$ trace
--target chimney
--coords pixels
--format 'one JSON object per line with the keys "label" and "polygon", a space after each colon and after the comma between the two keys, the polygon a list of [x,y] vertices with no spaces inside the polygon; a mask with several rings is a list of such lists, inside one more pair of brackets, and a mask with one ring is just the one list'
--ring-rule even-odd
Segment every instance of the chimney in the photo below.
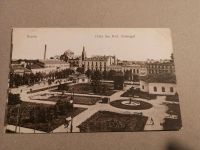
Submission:
{"label": "chimney", "polygon": [[46,59],[46,55],[47,45],[45,44],[44,57],[44,61]]}

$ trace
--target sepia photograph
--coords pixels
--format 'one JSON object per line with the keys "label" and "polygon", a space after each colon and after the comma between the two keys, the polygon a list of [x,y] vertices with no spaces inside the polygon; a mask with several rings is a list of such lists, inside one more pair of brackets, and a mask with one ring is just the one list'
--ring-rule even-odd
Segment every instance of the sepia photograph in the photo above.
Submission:
{"label": "sepia photograph", "polygon": [[174,54],[172,34],[170,28],[12,28],[12,36],[10,66],[8,85],[8,92],[5,117],[5,133],[82,133],[105,132],[123,132],[164,131],[176,131],[182,128],[181,114],[180,110],[178,86],[175,71]]}

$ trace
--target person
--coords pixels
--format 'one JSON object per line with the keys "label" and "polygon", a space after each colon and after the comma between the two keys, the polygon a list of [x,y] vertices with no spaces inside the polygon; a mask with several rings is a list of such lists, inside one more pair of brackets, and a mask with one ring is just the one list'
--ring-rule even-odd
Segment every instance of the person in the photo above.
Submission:
{"label": "person", "polygon": [[152,117],[151,120],[151,125],[154,125],[154,122]]}
{"label": "person", "polygon": [[69,132],[70,128],[70,123],[72,119],[71,116],[67,118],[66,118],[64,122],[64,129],[68,130],[66,131]]}

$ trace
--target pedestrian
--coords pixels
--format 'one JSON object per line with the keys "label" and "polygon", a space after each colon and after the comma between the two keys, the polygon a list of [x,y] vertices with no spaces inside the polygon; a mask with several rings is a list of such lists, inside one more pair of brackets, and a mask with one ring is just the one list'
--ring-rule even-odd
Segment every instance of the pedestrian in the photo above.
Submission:
{"label": "pedestrian", "polygon": [[154,125],[154,122],[152,116],[151,119],[151,125]]}

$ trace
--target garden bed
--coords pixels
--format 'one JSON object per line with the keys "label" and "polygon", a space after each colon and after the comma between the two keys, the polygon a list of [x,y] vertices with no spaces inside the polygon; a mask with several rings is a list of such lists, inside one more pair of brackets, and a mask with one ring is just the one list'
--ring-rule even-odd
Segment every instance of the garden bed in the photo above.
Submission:
{"label": "garden bed", "polygon": [[112,112],[104,111],[100,111],[96,113],[88,119],[78,126],[80,128],[80,132],[124,132],[143,131],[144,129],[144,127],[147,121],[148,117],[140,115],[130,114],[121,114]]}
{"label": "garden bed", "polygon": [[[103,91],[95,92],[94,94],[93,88],[90,83],[80,83],[78,84],[71,85],[68,87],[70,88],[65,90],[68,92],[72,92],[80,94],[88,94],[95,95],[110,96],[116,92],[114,89],[114,87],[112,83],[102,83]],[[57,91],[62,92],[62,90],[54,90],[52,91]]]}
{"label": "garden bed", "polygon": [[[169,117],[167,118],[164,119],[163,128],[165,130],[179,130],[182,126],[181,115],[180,110],[180,106],[179,104],[175,104],[167,103],[166,106],[168,107],[168,111],[167,109],[166,113],[169,114]],[[177,118],[176,119],[170,118],[170,117],[171,116],[177,116]]]}
{"label": "garden bed", "polygon": [[[18,125],[22,127],[33,129],[46,132],[50,132],[58,127],[63,124],[64,124],[66,118],[70,116],[74,117],[75,116],[87,109],[83,108],[74,107],[72,111],[68,111],[67,113],[63,114],[55,114],[55,111],[52,115],[52,111],[51,114],[52,118],[51,121],[44,121],[49,117],[42,116],[45,118],[41,121],[42,120],[34,122],[33,118],[32,120],[30,115],[31,113],[31,109],[32,111],[34,107],[45,108],[49,109],[53,107],[52,105],[40,104],[24,102],[22,102],[20,109],[21,115],[20,120]],[[12,105],[13,106],[8,106],[7,124],[14,125],[18,124],[17,123],[17,119],[18,109],[17,107]],[[43,113],[39,113],[42,115],[43,115]]]}
{"label": "garden bed", "polygon": [[[83,96],[74,95],[74,104],[88,105],[92,105],[97,104],[95,103],[101,100],[101,97],[97,97]],[[55,96],[51,96],[47,98],[41,99],[35,98],[33,97],[30,99],[35,100],[50,101],[57,102],[59,100],[70,101],[72,96],[70,95],[59,95]]]}
{"label": "garden bed", "polygon": [[174,95],[167,95],[166,97],[166,101],[179,102],[179,98],[178,94]]}

